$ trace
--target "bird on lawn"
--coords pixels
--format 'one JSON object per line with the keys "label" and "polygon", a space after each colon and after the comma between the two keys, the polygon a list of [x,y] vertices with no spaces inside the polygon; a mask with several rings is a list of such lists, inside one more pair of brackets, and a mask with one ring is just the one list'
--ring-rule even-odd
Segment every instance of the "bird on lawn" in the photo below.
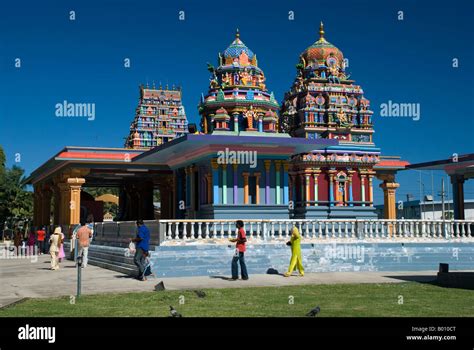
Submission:
{"label": "bird on lawn", "polygon": [[320,308],[321,307],[317,306],[316,307],[309,311],[306,315],[308,317],[314,317],[320,312]]}
{"label": "bird on lawn", "polygon": [[194,290],[194,292],[199,298],[203,298],[206,297],[206,293],[204,291],[198,290]]}
{"label": "bird on lawn", "polygon": [[178,313],[176,309],[175,309],[171,306],[169,306],[170,310],[170,313],[171,317],[181,317],[183,316],[179,313]]}

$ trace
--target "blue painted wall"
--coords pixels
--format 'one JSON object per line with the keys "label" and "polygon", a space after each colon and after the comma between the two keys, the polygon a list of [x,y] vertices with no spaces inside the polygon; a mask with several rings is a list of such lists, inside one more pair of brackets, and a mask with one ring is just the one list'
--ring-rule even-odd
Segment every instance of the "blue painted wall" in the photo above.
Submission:
{"label": "blue painted wall", "polygon": [[[323,244],[302,244],[303,262],[306,272],[366,271],[411,271],[438,270],[439,263],[448,263],[451,270],[474,270],[474,243],[398,243],[363,243],[337,244],[325,243]],[[153,273],[161,277],[196,276],[230,276],[230,265],[234,251],[234,245],[218,245],[206,244],[204,245],[170,246],[161,246],[156,248],[151,257]],[[286,272],[290,258],[290,249],[283,243],[253,244],[249,243],[246,257],[249,274],[265,274],[268,268],[274,268],[281,272]]]}

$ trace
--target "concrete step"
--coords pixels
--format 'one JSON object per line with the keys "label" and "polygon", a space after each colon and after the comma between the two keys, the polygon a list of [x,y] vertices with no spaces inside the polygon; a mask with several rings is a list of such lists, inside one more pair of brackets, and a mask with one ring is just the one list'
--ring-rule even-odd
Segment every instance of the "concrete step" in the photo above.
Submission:
{"label": "concrete step", "polygon": [[[138,271],[133,261],[133,256],[125,256],[125,249],[121,247],[111,246],[98,245],[92,244],[89,249],[88,256],[88,264],[96,266],[133,276],[137,275]],[[68,253],[69,249],[69,242],[65,242],[65,249]]]}
{"label": "concrete step", "polygon": [[89,264],[121,273],[132,276],[136,276],[138,273],[138,271],[135,265],[131,266],[132,265],[128,265],[113,263],[107,260],[92,257],[88,260]]}

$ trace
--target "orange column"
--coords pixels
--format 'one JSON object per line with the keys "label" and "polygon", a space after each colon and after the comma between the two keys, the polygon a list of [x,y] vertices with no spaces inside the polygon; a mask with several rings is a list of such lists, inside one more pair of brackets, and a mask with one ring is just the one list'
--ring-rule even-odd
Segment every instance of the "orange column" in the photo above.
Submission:
{"label": "orange column", "polygon": [[242,175],[244,179],[244,204],[248,204],[249,194],[249,173],[247,172],[243,172]]}

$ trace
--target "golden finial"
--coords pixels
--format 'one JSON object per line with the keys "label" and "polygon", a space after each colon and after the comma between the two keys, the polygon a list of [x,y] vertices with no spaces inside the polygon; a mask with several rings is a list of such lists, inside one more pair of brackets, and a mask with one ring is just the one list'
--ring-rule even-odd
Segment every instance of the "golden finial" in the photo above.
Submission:
{"label": "golden finial", "polygon": [[236,30],[236,39],[240,38],[240,33],[238,27]]}
{"label": "golden finial", "polygon": [[324,29],[324,25],[322,21],[320,23],[319,35],[320,33],[320,39],[324,39],[324,33],[325,35]]}

